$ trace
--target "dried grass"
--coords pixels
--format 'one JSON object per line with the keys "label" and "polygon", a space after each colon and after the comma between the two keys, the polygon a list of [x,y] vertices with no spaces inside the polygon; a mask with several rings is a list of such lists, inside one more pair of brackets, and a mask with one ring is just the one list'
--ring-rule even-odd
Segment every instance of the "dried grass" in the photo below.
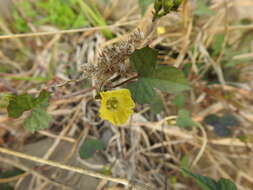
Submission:
{"label": "dried grass", "polygon": [[[47,88],[53,91],[53,97],[48,110],[55,119],[50,129],[38,132],[37,137],[24,130],[22,126],[22,118],[15,120],[8,118],[5,109],[0,109],[0,137],[2,146],[0,150],[0,162],[15,167],[22,169],[26,172],[13,178],[0,179],[0,183],[16,182],[16,190],[28,175],[33,177],[30,183],[30,189],[78,189],[74,186],[69,186],[59,175],[64,170],[68,171],[67,181],[78,181],[77,173],[91,176],[102,179],[96,190],[108,188],[112,190],[121,189],[120,184],[137,189],[190,189],[197,189],[193,182],[183,177],[180,171],[181,161],[184,156],[188,156],[191,169],[196,172],[215,178],[225,177],[235,181],[239,188],[245,190],[253,189],[253,169],[252,152],[253,144],[252,139],[253,133],[252,84],[249,78],[253,79],[252,64],[248,64],[246,69],[240,73],[241,81],[232,86],[226,83],[221,66],[221,61],[224,56],[225,45],[233,40],[234,33],[237,37],[234,46],[238,45],[243,37],[243,31],[252,31],[253,25],[230,25],[227,18],[228,7],[233,5],[218,2],[212,6],[216,11],[215,15],[204,18],[197,23],[192,20],[191,4],[189,2],[184,4],[179,14],[173,13],[160,20],[159,25],[165,27],[167,31],[165,35],[154,35],[145,42],[154,48],[158,43],[172,48],[179,53],[176,59],[169,56],[163,56],[163,64],[169,64],[181,68],[189,62],[193,64],[189,78],[193,87],[191,91],[187,93],[187,101],[194,120],[200,122],[208,115],[213,113],[218,114],[228,111],[235,113],[241,124],[235,130],[231,138],[220,138],[214,135],[207,126],[201,126],[187,130],[175,126],[176,115],[171,104],[172,96],[164,95],[163,101],[167,107],[166,112],[156,115],[152,115],[147,106],[138,106],[136,113],[128,124],[119,128],[112,126],[98,117],[98,103],[94,99],[94,86],[83,89],[83,81],[71,82],[73,78],[78,78],[78,63],[89,62],[93,60],[98,48],[113,43],[105,40],[98,31],[107,28],[111,28],[116,36],[122,40],[122,35],[130,32],[124,26],[135,28],[140,21],[126,17],[121,21],[109,26],[47,32],[37,32],[26,34],[12,34],[0,37],[0,52],[1,64],[8,65],[12,71],[8,73],[0,73],[0,93],[21,92],[39,93],[39,89]],[[104,166],[80,160],[77,153],[81,143],[88,137],[102,138],[109,133],[107,149],[102,154],[111,170],[112,177],[99,173]],[[36,140],[40,138],[50,138],[55,141],[41,159],[21,152],[28,138]],[[218,33],[225,33],[225,40],[218,58],[214,60],[209,53],[208,48]],[[12,77],[31,77],[44,76],[51,67],[55,68],[52,80],[45,84],[37,84],[33,82],[12,79]],[[71,144],[71,150],[63,150],[69,153],[61,162],[51,161],[52,155],[59,150],[59,145],[62,141]],[[209,86],[200,78],[212,67],[218,78],[220,84]],[[22,63],[14,56],[15,48],[23,48],[30,45],[34,47],[26,53],[26,57]],[[51,176],[44,176],[36,170],[47,165],[57,168]],[[38,163],[36,168],[29,168],[17,160],[18,157]],[[70,157],[74,157],[87,169],[72,167],[69,163]],[[233,59],[252,58],[252,53],[235,55]],[[250,138],[245,142],[238,139],[238,135],[246,135]],[[223,97],[224,93],[232,93],[233,97],[228,100]],[[200,58],[204,63],[204,68],[199,69],[198,65]],[[66,69],[74,69],[75,73],[66,74]],[[1,30],[8,31],[7,25],[0,25]],[[178,180],[174,183],[170,182],[174,176]],[[7,134],[14,140],[4,138]],[[114,182],[119,185],[118,187],[110,182]],[[189,51],[190,46],[195,51]]]}

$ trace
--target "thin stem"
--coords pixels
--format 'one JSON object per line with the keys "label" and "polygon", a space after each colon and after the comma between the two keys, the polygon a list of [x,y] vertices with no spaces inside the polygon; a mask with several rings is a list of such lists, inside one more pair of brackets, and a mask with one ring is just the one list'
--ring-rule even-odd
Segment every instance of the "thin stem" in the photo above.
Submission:
{"label": "thin stem", "polygon": [[115,178],[98,173],[88,170],[67,165],[48,160],[33,156],[18,152],[4,148],[0,147],[0,152],[3,153],[17,157],[32,161],[39,163],[48,165],[66,170],[78,173],[101,179],[103,179],[117,183],[119,183],[128,186],[130,185],[129,181],[124,179],[119,178]]}
{"label": "thin stem", "polygon": [[128,79],[124,81],[123,81],[120,83],[113,86],[111,87],[114,88],[118,87],[130,81],[138,78],[138,75],[134,75],[136,76],[131,77]]}
{"label": "thin stem", "polygon": [[119,23],[111,25],[101,26],[86,28],[73,29],[65,30],[56,31],[48,32],[40,32],[30,33],[18,34],[0,35],[0,39],[8,39],[19,38],[30,37],[41,36],[50,35],[65,34],[70,33],[85,32],[90,31],[103,30],[109,28],[113,28],[121,26],[130,25],[136,24],[139,23],[139,20],[133,20],[135,21],[131,21],[123,23]]}

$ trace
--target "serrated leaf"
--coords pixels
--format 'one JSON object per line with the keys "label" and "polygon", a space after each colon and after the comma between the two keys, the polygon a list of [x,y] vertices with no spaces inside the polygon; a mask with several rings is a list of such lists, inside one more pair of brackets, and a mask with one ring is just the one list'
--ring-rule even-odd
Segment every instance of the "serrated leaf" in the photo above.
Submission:
{"label": "serrated leaf", "polygon": [[127,85],[130,90],[135,101],[141,104],[150,104],[153,112],[157,113],[162,110],[163,106],[162,102],[159,96],[154,89],[155,88],[168,92],[173,93],[178,93],[190,89],[189,84],[184,75],[182,71],[174,67],[166,65],[167,66],[161,65],[156,66],[157,52],[149,47],[147,47],[137,50],[131,55],[130,60],[131,65],[138,73],[140,77],[139,77],[137,82],[133,82]]}
{"label": "serrated leaf", "polygon": [[104,149],[105,147],[105,143],[104,145],[103,141],[98,140],[94,139],[89,139],[85,141],[81,146],[79,150],[79,154],[82,159],[86,159],[91,158],[94,154],[96,152]]}
{"label": "serrated leaf", "polygon": [[133,68],[138,72],[139,76],[150,76],[154,71],[156,64],[158,52],[157,51],[153,49],[148,47],[144,47],[144,48],[134,51],[134,52],[130,57],[130,63]]}
{"label": "serrated leaf", "polygon": [[20,117],[23,113],[24,112],[32,109],[36,107],[46,108],[48,105],[48,101],[50,94],[48,91],[44,90],[42,90],[37,98],[33,98],[32,96],[28,94],[14,95],[10,98],[9,104],[7,108],[9,117],[16,118]]}
{"label": "serrated leaf", "polygon": [[191,119],[189,111],[184,109],[180,109],[178,113],[178,117],[176,121],[176,125],[180,126],[178,127],[184,127],[182,128],[194,126],[197,124]]}
{"label": "serrated leaf", "polygon": [[145,79],[141,78],[138,81],[134,82],[128,84],[128,88],[131,92],[133,98],[137,103],[142,104],[147,104],[152,102],[157,95],[157,93],[155,91]]}
{"label": "serrated leaf", "polygon": [[171,66],[170,66],[161,65],[157,67],[155,71],[151,76],[147,77],[145,77],[145,80],[149,83],[155,88],[157,88],[163,91],[165,91],[171,93],[178,93],[190,89],[189,83],[188,82],[184,76],[183,72],[176,68]]}
{"label": "serrated leaf", "polygon": [[30,116],[29,117],[25,119],[24,123],[24,127],[28,130],[33,132],[36,131],[48,128],[49,126],[49,122],[50,122],[52,118],[51,117],[45,110],[40,107],[35,107],[32,111]]}
{"label": "serrated leaf", "polygon": [[149,47],[146,47],[139,50],[136,50],[130,57],[130,62],[132,66],[138,73],[141,79],[155,88],[172,93],[177,93],[185,90],[189,90],[190,88],[189,84],[185,77],[183,72],[180,70],[174,67],[166,65],[160,65],[156,66],[157,52]]}
{"label": "serrated leaf", "polygon": [[154,89],[155,88],[166,91],[172,93],[177,93],[190,89],[190,88],[187,81],[184,76],[183,72],[174,67],[168,66],[159,66],[152,72],[145,72],[145,77],[141,77],[135,82],[128,84],[128,89],[130,90],[134,100],[139,103],[142,104],[150,104],[152,109],[154,113],[157,113],[162,110],[163,106],[162,102],[159,95],[157,93]]}
{"label": "serrated leaf", "polygon": [[228,179],[221,178],[218,182],[217,187],[218,185],[218,190],[237,190],[237,188],[235,184]]}
{"label": "serrated leaf", "polygon": [[14,95],[9,102],[9,104],[7,108],[8,114],[9,117],[16,118],[20,117],[23,113],[24,112],[31,109],[34,105],[34,101],[32,96],[28,94],[23,94],[19,95]]}
{"label": "serrated leaf", "polygon": [[144,14],[146,11],[149,5],[153,3],[155,0],[138,0],[139,4],[139,6],[141,10],[142,15],[144,15]]}
{"label": "serrated leaf", "polygon": [[185,175],[189,176],[194,178],[198,184],[202,189],[203,190],[218,190],[217,188],[216,181],[211,178],[199,175],[191,172],[183,168],[182,170]]}
{"label": "serrated leaf", "polygon": [[32,96],[28,94],[16,95],[11,98],[9,102],[9,104],[7,108],[9,117],[17,118],[21,116],[25,110],[26,111],[31,110],[31,113],[29,117],[25,119],[24,123],[24,127],[28,130],[32,131],[33,132],[38,130],[47,128],[49,127],[49,123],[52,117],[48,115],[44,109],[48,106],[48,101],[50,94],[48,91],[44,90],[43,91],[42,90],[37,98],[33,98]]}
{"label": "serrated leaf", "polygon": [[145,79],[141,78],[139,80],[135,82],[129,83],[127,87],[131,92],[133,98],[137,103],[142,104],[150,104],[151,111],[156,114],[162,111],[163,107],[163,103],[160,96],[159,95],[150,85]]}

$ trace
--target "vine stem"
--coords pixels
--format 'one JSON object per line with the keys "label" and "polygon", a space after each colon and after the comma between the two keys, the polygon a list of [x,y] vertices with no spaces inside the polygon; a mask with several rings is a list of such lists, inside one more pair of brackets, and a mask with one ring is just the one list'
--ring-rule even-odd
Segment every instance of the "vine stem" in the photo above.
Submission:
{"label": "vine stem", "polygon": [[130,182],[128,180],[120,178],[115,178],[101,174],[99,173],[84,169],[71,166],[67,165],[44,159],[26,154],[18,152],[1,147],[0,148],[0,152],[6,154],[32,161],[39,163],[48,165],[66,170],[74,172],[81,174],[87,175],[93,177],[110,181],[117,183],[119,183],[126,186],[130,186]]}

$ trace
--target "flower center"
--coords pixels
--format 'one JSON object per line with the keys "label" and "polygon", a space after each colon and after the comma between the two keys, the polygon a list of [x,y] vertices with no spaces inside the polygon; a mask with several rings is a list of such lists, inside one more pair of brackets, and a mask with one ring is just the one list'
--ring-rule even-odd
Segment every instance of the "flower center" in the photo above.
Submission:
{"label": "flower center", "polygon": [[106,103],[106,108],[111,111],[115,111],[118,107],[118,103],[119,103],[117,99],[114,97],[112,97],[108,99]]}

